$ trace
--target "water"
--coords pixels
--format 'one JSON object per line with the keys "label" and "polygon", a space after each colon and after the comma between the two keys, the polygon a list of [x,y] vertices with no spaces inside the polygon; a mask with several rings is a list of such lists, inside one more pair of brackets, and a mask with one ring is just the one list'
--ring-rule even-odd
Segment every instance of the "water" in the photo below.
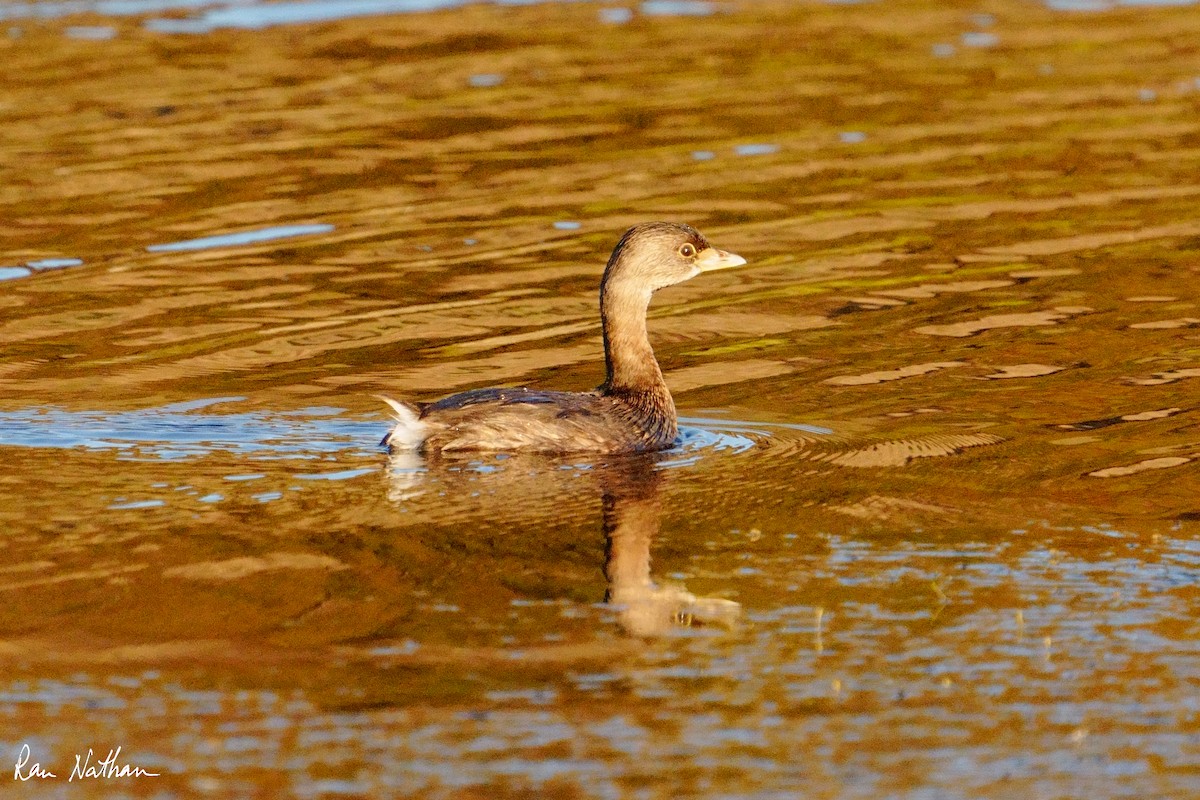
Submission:
{"label": "water", "polygon": [[[823,797],[833,798],[1196,797],[1200,451],[1200,224],[1197,220],[1197,67],[1184,44],[1200,35],[1194,8],[1104,9],[1112,3],[988,6],[985,13],[914,1],[897,4],[605,3],[7,3],[0,221],[0,753],[29,753],[61,777],[38,781],[38,796]],[[389,423],[379,392],[421,401],[486,384],[587,390],[603,377],[595,287],[610,248],[627,225],[650,218],[684,219],[750,263],[662,291],[651,308],[650,332],[683,418],[680,445],[651,459],[473,454],[431,461],[388,455],[377,446]],[[66,782],[75,754],[121,748],[120,760],[162,775]]]}

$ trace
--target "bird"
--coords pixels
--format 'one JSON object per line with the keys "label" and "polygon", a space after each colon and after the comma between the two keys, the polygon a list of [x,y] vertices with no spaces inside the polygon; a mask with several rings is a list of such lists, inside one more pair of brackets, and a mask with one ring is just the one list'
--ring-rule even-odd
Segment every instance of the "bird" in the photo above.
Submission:
{"label": "bird", "polygon": [[616,454],[652,452],[670,448],[679,437],[676,408],[647,336],[647,312],[653,293],[707,272],[745,265],[744,257],[714,247],[691,225],[671,222],[647,222],[630,227],[615,245],[601,279],[599,297],[607,378],[592,392],[551,391],[521,387],[476,389],[454,394],[434,402],[414,405],[380,395],[395,413],[395,424],[380,443],[394,453],[408,451],[426,455],[460,451]]}

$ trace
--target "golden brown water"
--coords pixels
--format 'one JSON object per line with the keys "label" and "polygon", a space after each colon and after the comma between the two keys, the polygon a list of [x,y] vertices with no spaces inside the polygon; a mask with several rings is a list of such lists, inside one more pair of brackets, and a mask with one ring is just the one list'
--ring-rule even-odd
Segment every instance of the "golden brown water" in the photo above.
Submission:
{"label": "golden brown water", "polygon": [[[1200,427],[1200,15],[1194,7],[1068,13],[1002,0],[971,5],[908,1],[860,6],[746,2],[688,7],[713,14],[615,16],[596,3],[493,6],[193,34],[162,32],[201,16],[9,18],[0,130],[0,700],[0,753],[30,752],[61,777],[13,785],[20,796],[954,798],[1195,797],[1200,791]],[[603,378],[595,289],[607,253],[625,226],[654,217],[688,221],[751,264],[661,292],[652,309],[651,335],[685,421],[684,444],[651,461],[477,457],[436,465],[389,458],[375,446],[389,424],[373,392],[424,400],[478,385],[589,389]],[[161,777],[65,781],[77,752],[114,749]],[[258,241],[206,238],[261,231]]]}

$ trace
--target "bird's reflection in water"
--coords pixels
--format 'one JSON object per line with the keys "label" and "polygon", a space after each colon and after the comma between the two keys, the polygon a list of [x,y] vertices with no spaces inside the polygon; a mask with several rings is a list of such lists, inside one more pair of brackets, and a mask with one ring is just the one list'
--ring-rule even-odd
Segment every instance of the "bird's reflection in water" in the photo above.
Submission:
{"label": "bird's reflection in water", "polygon": [[640,456],[601,472],[603,529],[606,541],[606,562],[604,571],[608,582],[606,601],[616,607],[623,627],[630,635],[651,636],[667,633],[672,627],[696,624],[733,624],[740,612],[740,605],[730,600],[712,597],[696,597],[679,584],[657,583],[651,577],[651,544],[659,532],[662,512],[661,484],[665,473],[655,468],[655,459]]}
{"label": "bird's reflection in water", "polygon": [[[463,523],[478,517],[497,525],[511,525],[520,532],[566,515],[594,513],[595,498],[599,494],[605,543],[603,573],[607,579],[606,602],[614,608],[623,629],[631,635],[648,637],[666,634],[677,628],[704,624],[731,628],[740,616],[740,604],[723,598],[695,596],[679,583],[654,581],[651,574],[651,547],[660,529],[662,514],[662,486],[668,474],[658,467],[662,454],[609,457],[484,456],[479,454],[425,458],[408,452],[389,455],[387,494],[391,502],[418,510],[424,502],[437,498],[438,518]],[[459,515],[447,514],[446,505],[459,505]]]}

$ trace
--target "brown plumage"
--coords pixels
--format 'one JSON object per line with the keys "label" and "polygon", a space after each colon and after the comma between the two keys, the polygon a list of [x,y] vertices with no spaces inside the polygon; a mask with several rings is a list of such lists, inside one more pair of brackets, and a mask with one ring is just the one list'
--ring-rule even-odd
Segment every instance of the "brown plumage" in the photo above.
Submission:
{"label": "brown plumage", "polygon": [[648,339],[645,317],[654,291],[687,280],[701,272],[737,266],[746,262],[739,256],[712,248],[701,233],[684,224],[657,222],[633,226],[621,237],[609,260],[599,290],[607,373],[606,381],[593,392],[573,393],[514,388],[479,389],[456,394],[414,409],[384,396],[397,415],[397,424],[382,442],[394,450],[407,449],[429,452],[471,450],[559,453],[580,452],[623,453],[660,450],[672,446],[678,435],[675,407]]}

